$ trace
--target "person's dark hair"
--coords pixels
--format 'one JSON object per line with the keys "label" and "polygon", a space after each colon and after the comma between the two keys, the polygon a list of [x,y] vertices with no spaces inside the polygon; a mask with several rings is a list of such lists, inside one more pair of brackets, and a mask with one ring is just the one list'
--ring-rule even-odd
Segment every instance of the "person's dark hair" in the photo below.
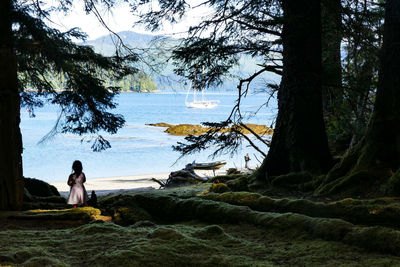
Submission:
{"label": "person's dark hair", "polygon": [[78,160],[76,160],[73,162],[72,169],[77,176],[79,176],[82,172],[82,168],[83,170],[82,163]]}

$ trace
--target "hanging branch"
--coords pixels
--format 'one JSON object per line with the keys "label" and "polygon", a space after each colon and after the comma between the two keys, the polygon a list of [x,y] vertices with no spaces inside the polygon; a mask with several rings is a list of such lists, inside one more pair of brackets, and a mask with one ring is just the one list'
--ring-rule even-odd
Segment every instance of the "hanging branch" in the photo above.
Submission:
{"label": "hanging branch", "polygon": [[240,130],[234,129],[232,130],[236,132],[236,133],[240,135],[248,141],[251,146],[255,149],[261,154],[265,157],[267,157],[267,156],[259,147],[255,145],[251,139],[239,129]]}
{"label": "hanging branch", "polygon": [[259,140],[267,146],[270,147],[270,141],[265,140],[260,137],[262,136],[260,136],[251,129],[252,128],[246,127],[248,126],[240,122],[239,125],[244,128],[248,130],[250,132]]}

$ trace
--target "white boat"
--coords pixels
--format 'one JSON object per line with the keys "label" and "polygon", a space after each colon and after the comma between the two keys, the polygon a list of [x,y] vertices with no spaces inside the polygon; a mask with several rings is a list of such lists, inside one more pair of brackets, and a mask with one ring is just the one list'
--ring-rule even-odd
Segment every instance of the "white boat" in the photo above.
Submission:
{"label": "white boat", "polygon": [[218,106],[219,101],[217,100],[203,100],[201,101],[185,102],[186,106],[190,108],[207,109],[214,108]]}
{"label": "white boat", "polygon": [[[204,97],[204,89],[201,90],[201,100],[197,100],[196,97],[197,89],[193,87],[189,87],[185,100],[185,103],[186,107],[192,108],[205,109],[209,109],[217,107],[219,103],[219,100],[205,100]],[[191,89],[193,89],[193,100],[192,102],[188,101],[188,97]]]}

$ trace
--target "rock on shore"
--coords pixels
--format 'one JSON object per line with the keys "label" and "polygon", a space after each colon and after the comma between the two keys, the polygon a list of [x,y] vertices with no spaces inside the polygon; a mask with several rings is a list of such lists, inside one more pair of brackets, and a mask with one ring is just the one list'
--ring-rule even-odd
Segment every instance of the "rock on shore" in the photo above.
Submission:
{"label": "rock on shore", "polygon": [[[174,125],[162,122],[160,123],[149,123],[145,125],[160,127],[167,127],[166,132],[172,135],[181,136],[193,135],[197,136],[205,133],[211,129],[210,127],[204,127],[200,125],[186,124],[182,124]],[[260,135],[273,135],[273,130],[265,125],[251,124],[245,124],[247,128],[249,128],[257,134]],[[239,127],[240,131],[244,134],[250,134],[250,131],[244,127]],[[220,130],[219,132],[227,132],[232,131],[232,127],[231,127]]]}

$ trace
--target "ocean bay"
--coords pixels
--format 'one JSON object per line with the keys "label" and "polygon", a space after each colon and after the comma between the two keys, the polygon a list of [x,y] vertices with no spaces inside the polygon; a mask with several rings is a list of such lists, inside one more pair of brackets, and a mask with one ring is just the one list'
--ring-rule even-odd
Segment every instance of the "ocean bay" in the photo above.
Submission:
{"label": "ocean bay", "polygon": [[[188,108],[184,105],[186,94],[182,93],[170,92],[172,93],[122,93],[115,99],[119,106],[111,112],[123,115],[127,124],[114,135],[102,134],[106,139],[110,141],[112,148],[102,152],[92,152],[89,144],[80,140],[84,137],[68,134],[60,134],[39,144],[37,143],[53,128],[59,112],[59,107],[49,105],[35,110],[36,117],[31,119],[25,109],[21,109],[21,129],[23,137],[23,158],[24,176],[41,179],[49,182],[66,180],[71,171],[71,163],[77,159],[81,160],[88,179],[93,178],[123,176],[158,173],[165,173],[183,168],[188,163],[194,161],[201,162],[213,160],[207,157],[213,151],[211,150],[188,156],[176,162],[179,157],[179,153],[172,150],[171,146],[184,139],[183,137],[173,136],[163,132],[165,128],[146,126],[146,123],[166,122],[172,124],[199,124],[206,121],[218,122],[226,119],[230,113],[237,97],[237,94],[219,93],[212,93],[206,94],[206,98],[219,100],[220,104],[215,109],[194,109]],[[270,125],[275,115],[277,105],[273,103],[269,108],[262,107],[256,116],[251,116],[269,97],[265,94],[248,95],[242,104],[241,110],[247,118],[244,122]],[[240,168],[244,166],[243,157],[246,153],[250,153],[252,159],[251,163],[254,167],[260,163],[251,155],[256,154],[260,160],[262,156],[244,142],[241,150],[232,158],[228,155],[220,155],[214,160],[224,160],[228,162],[227,167],[236,167]]]}

